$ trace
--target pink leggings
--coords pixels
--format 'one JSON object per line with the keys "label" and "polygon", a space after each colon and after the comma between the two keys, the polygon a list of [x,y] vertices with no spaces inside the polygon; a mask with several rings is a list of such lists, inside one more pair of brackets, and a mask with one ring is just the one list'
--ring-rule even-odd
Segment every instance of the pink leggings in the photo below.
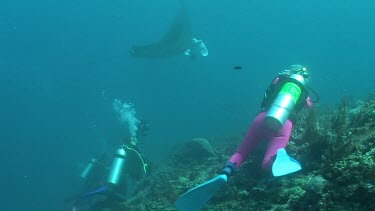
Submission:
{"label": "pink leggings", "polygon": [[235,164],[238,169],[248,156],[256,147],[261,141],[268,141],[267,148],[262,164],[262,170],[266,171],[266,172],[270,171],[273,161],[271,158],[274,156],[279,148],[285,148],[289,140],[292,128],[292,122],[288,119],[284,125],[280,130],[276,131],[271,130],[267,128],[264,124],[264,118],[267,112],[263,112],[258,114],[249,128],[243,140],[235,153],[230,157],[229,161]]}

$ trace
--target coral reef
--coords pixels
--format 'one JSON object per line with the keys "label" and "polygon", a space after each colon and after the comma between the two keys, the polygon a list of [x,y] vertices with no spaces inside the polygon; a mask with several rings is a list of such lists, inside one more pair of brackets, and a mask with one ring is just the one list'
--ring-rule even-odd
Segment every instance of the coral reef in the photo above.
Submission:
{"label": "coral reef", "polygon": [[187,165],[198,164],[203,162],[204,160],[209,159],[216,156],[215,150],[214,149],[210,143],[206,139],[202,138],[195,138],[183,144],[180,148],[176,149],[176,152],[171,155],[172,159],[172,166]]}
{"label": "coral reef", "polygon": [[[263,154],[261,150],[254,153],[205,206],[201,210],[375,210],[375,93],[362,102],[351,104],[344,99],[337,109],[320,114],[318,110],[313,109],[305,114],[301,114],[301,118],[295,122],[294,130],[288,146],[288,152],[302,163],[303,168],[300,172],[280,177],[266,177],[260,174],[260,164]],[[205,139],[196,139],[183,146],[181,150],[171,155],[172,161],[165,166],[156,166],[153,172],[138,189],[137,193],[130,199],[122,203],[122,210],[175,210],[173,203],[178,197],[189,189],[203,182],[216,176],[240,141],[231,139],[223,144],[211,146]]]}

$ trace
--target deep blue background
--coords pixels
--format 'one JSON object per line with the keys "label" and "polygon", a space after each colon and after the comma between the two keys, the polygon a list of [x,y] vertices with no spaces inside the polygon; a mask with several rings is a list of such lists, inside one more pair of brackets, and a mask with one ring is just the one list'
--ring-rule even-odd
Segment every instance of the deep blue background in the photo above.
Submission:
{"label": "deep blue background", "polygon": [[[144,44],[156,40],[162,36],[178,10],[178,2],[174,0],[156,1],[115,1],[83,0],[79,1],[3,0],[0,4],[0,81],[1,98],[0,109],[1,125],[0,129],[1,193],[0,210],[57,210],[64,198],[77,190],[79,171],[89,158],[105,150],[113,150],[127,134],[127,127],[119,122],[112,110],[113,98],[134,103],[139,118],[147,120],[152,126],[149,136],[143,140],[144,153],[155,162],[163,162],[171,147],[195,137],[205,137],[213,142],[241,134],[247,127],[258,110],[264,89],[277,72],[297,62],[306,65],[311,71],[310,85],[321,95],[320,107],[335,106],[343,95],[350,95],[360,99],[375,90],[374,74],[375,29],[373,24],[375,3],[369,0],[356,1],[330,0],[301,1],[297,0],[281,1],[257,1],[239,0],[235,1],[209,0],[205,1],[191,0],[189,6],[195,36],[204,40],[209,52],[209,57],[191,61],[183,56],[157,60],[137,59],[128,57],[126,53],[132,43]],[[243,65],[243,70],[232,70],[234,65]]]}

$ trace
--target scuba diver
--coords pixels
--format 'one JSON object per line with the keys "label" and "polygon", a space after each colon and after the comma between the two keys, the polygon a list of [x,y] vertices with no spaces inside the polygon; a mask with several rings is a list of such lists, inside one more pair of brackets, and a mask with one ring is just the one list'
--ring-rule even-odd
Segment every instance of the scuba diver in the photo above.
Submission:
{"label": "scuba diver", "polygon": [[74,197],[69,201],[73,201],[73,206],[70,206],[70,210],[74,211],[81,210],[101,210],[107,208],[121,207],[121,202],[132,196],[135,192],[138,185],[140,185],[148,173],[148,166],[143,155],[139,153],[133,138],[128,138],[116,151],[113,157],[112,163],[104,161],[108,161],[103,156],[98,160],[94,158],[90,160],[86,167],[81,174],[81,178],[84,179],[84,193]]}
{"label": "scuba diver", "polygon": [[278,177],[301,170],[301,165],[286,153],[285,148],[289,140],[292,129],[292,122],[294,118],[302,108],[310,108],[312,103],[308,94],[308,88],[318,97],[314,91],[307,87],[306,82],[309,75],[306,68],[301,65],[291,65],[290,69],[282,71],[277,77],[273,79],[266,91],[261,106],[261,110],[254,120],[236,151],[229,159],[223,168],[220,175],[190,190],[177,199],[175,205],[178,210],[199,210],[215,193],[227,180],[243,163],[252,151],[263,141],[267,141],[267,147],[261,167],[264,173]]}
{"label": "scuba diver", "polygon": [[199,40],[195,38],[192,38],[192,46],[184,52],[184,55],[190,57],[191,59],[195,59],[198,55],[200,55],[204,57],[208,56],[208,51],[205,45],[202,40]]}
{"label": "scuba diver", "polygon": [[106,184],[105,183],[103,179],[106,175],[108,171],[108,163],[109,159],[108,154],[104,153],[98,158],[93,158],[89,161],[84,169],[80,175],[80,177],[82,180],[83,184],[82,188],[82,192],[86,192],[88,190],[92,190],[98,186],[98,184],[102,185]]}
{"label": "scuba diver", "polygon": [[231,157],[223,169],[223,173],[228,177],[232,175],[236,169],[240,167],[244,161],[260,142],[266,140],[268,141],[267,148],[262,164],[262,170],[266,173],[271,173],[275,176],[280,176],[300,170],[301,168],[298,162],[294,160],[290,162],[284,163],[274,162],[273,156],[286,155],[285,148],[289,140],[292,129],[292,120],[302,108],[310,108],[312,105],[306,85],[306,81],[308,77],[307,69],[300,65],[292,65],[290,69],[282,71],[272,82],[264,94],[264,97],[261,104],[261,112],[258,114],[249,128],[242,142],[235,152]]}

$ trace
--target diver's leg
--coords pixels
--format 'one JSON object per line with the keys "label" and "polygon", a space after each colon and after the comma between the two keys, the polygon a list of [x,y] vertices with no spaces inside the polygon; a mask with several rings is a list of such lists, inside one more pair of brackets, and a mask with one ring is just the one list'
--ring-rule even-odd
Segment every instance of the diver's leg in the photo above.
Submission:
{"label": "diver's leg", "polygon": [[262,170],[267,173],[270,172],[274,159],[273,159],[276,154],[278,149],[283,148],[285,148],[289,140],[292,129],[292,122],[289,120],[287,120],[284,125],[280,130],[276,131],[268,130],[268,143],[267,148],[262,164]]}
{"label": "diver's leg", "polygon": [[257,115],[257,116],[252,123],[247,132],[240,145],[237,149],[235,153],[233,154],[229,160],[229,162],[230,162],[235,164],[237,168],[241,166],[244,161],[248,156],[252,150],[254,150],[256,146],[257,146],[264,136],[263,130],[264,131],[265,129],[263,123],[264,118],[266,113],[264,112],[263,112]]}

